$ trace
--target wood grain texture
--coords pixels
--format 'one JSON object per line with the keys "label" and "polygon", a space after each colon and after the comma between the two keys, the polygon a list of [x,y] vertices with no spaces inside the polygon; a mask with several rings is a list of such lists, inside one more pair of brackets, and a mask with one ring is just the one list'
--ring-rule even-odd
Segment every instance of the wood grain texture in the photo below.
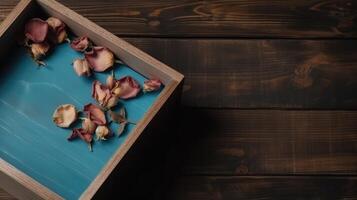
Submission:
{"label": "wood grain texture", "polygon": [[[251,1],[239,0],[212,1],[186,0],[172,0],[168,1],[156,0],[151,0],[143,2],[139,0],[126,0],[120,1],[112,0],[104,1],[90,0],[84,1],[58,0],[62,3],[115,34],[125,36],[183,37],[264,37],[307,38],[337,38],[356,37],[357,29],[357,3],[352,0],[293,0],[289,1],[279,0],[270,1],[258,0]],[[18,0],[1,0],[0,5],[0,21],[13,7]]]}
{"label": "wood grain texture", "polygon": [[334,109],[341,108],[357,108],[357,56],[357,40],[241,40],[219,39],[153,39],[127,38],[128,41],[184,74],[186,79],[183,96],[183,104],[187,106],[217,108],[330,108]]}
{"label": "wood grain texture", "polygon": [[298,177],[282,176],[276,176],[272,177],[266,176],[225,177],[219,176],[213,176],[209,177],[203,176],[189,176],[187,177],[182,177],[176,181],[175,187],[170,193],[168,199],[177,200],[230,200],[243,199],[247,200],[266,199],[282,200],[289,199],[302,199],[307,200],[324,199],[328,200],[347,199],[356,199],[357,193],[357,177],[316,177],[302,176]]}
{"label": "wood grain texture", "polygon": [[182,173],[188,175],[268,175],[275,175],[288,174],[292,175],[303,174],[357,174],[357,112],[353,111],[289,111],[267,110],[237,110],[187,109],[184,113],[181,131],[182,138],[190,137],[190,140],[184,139],[181,146],[185,146],[186,151],[181,154],[183,166]]}
{"label": "wood grain texture", "polygon": [[2,189],[0,187],[0,200],[16,200],[16,198],[15,198]]}

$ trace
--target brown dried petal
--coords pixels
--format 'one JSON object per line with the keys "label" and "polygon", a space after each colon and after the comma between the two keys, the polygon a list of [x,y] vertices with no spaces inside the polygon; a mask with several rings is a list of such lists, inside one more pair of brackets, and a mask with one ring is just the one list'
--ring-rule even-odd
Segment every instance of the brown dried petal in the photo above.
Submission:
{"label": "brown dried petal", "polygon": [[72,40],[71,45],[72,49],[76,50],[77,51],[83,52],[88,48],[90,43],[88,37],[82,36],[83,37],[74,38],[76,39]]}
{"label": "brown dried petal", "polygon": [[119,137],[123,134],[128,123],[129,122],[122,122],[124,123],[120,123],[119,126],[118,131],[118,135]]}
{"label": "brown dried petal", "polygon": [[48,23],[50,30],[51,28],[54,32],[58,33],[64,30],[66,26],[60,19],[53,17],[49,17],[46,21]]}
{"label": "brown dried petal", "polygon": [[155,91],[160,89],[162,84],[160,80],[156,79],[150,79],[152,80],[147,80],[144,82],[143,89],[144,92],[150,92]]}
{"label": "brown dried petal", "polygon": [[104,125],[106,124],[106,120],[104,112],[97,106],[91,103],[84,106],[84,112],[87,114],[88,118],[96,124],[99,125]]}
{"label": "brown dried petal", "polygon": [[86,59],[77,59],[73,62],[73,66],[75,71],[78,76],[90,76],[91,74],[91,70],[88,63]]}
{"label": "brown dried petal", "polygon": [[25,34],[26,38],[27,38],[33,42],[38,43],[44,42],[47,36],[49,27],[47,23],[44,21],[38,18],[33,18],[26,23],[25,28]]}
{"label": "brown dried petal", "polygon": [[127,76],[118,80],[119,85],[120,89],[120,91],[118,97],[122,99],[127,99],[132,98],[137,96],[140,91],[140,86],[137,82],[136,80],[129,76]]}
{"label": "brown dried petal", "polygon": [[97,101],[101,106],[106,108],[110,108],[114,106],[118,103],[119,99],[114,95],[112,93],[110,89],[105,85],[104,85],[98,81],[94,81],[92,87],[92,97],[97,100]]}
{"label": "brown dried petal", "polygon": [[91,52],[85,52],[85,57],[89,63],[92,69],[97,72],[102,72],[106,70],[114,65],[114,54],[108,49],[104,47],[93,47]]}
{"label": "brown dried petal", "polygon": [[125,108],[122,108],[119,112],[119,113],[114,112],[111,110],[109,110],[109,114],[112,120],[113,121],[119,124],[125,122],[127,122]]}
{"label": "brown dried petal", "polygon": [[94,134],[95,131],[97,127],[97,125],[92,121],[88,118],[84,118],[82,122],[82,127],[84,131],[89,133]]}
{"label": "brown dried petal", "polygon": [[52,42],[56,44],[60,44],[60,43],[64,42],[67,37],[67,33],[65,29],[66,25],[60,20],[57,18],[51,17],[46,20],[49,26],[49,37]]}
{"label": "brown dried petal", "polygon": [[60,105],[55,111],[53,115],[53,122],[58,126],[64,128],[68,128],[77,118],[77,112],[75,106],[74,106],[70,104],[63,104],[65,105]]}
{"label": "brown dried petal", "polygon": [[71,141],[79,137],[80,138],[88,144],[90,152],[91,150],[92,152],[92,144],[93,138],[93,134],[87,132],[83,129],[81,128],[77,128],[79,129],[73,129],[71,135],[66,139],[70,141]]}
{"label": "brown dried petal", "polygon": [[32,55],[35,60],[38,60],[42,58],[47,54],[50,49],[50,45],[46,42],[41,42],[43,43],[33,43],[31,46],[31,51]]}

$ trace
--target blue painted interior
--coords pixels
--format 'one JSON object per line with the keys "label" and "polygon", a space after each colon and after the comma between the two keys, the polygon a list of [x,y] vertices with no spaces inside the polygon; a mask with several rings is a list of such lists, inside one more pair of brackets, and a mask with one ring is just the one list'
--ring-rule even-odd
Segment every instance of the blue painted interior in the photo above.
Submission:
{"label": "blue painted interior", "polygon": [[[91,84],[94,79],[104,82],[106,77],[110,72],[100,74],[96,73],[94,78],[78,77],[74,72],[71,63],[75,58],[82,57],[80,53],[73,51],[68,44],[63,44],[56,47],[52,53],[45,60],[48,66],[44,68],[38,68],[24,48],[19,47],[12,55],[8,62],[1,65],[0,90],[0,158],[6,161],[57,193],[67,199],[77,199],[84,191],[114,153],[127,138],[134,126],[129,124],[124,135],[119,138],[115,137],[105,142],[95,142],[93,146],[93,152],[89,152],[86,144],[80,140],[69,142],[65,139],[70,133],[70,129],[60,129],[52,123],[52,113],[58,105],[67,103],[75,105],[80,111],[86,103],[95,102],[91,97]],[[129,120],[134,121],[139,121],[158,96],[159,92],[144,94],[132,100],[122,101],[127,111]],[[127,75],[133,76],[141,85],[146,78],[130,68],[122,65],[116,65],[115,72],[117,78]],[[118,126],[112,122],[111,129],[116,131]]]}

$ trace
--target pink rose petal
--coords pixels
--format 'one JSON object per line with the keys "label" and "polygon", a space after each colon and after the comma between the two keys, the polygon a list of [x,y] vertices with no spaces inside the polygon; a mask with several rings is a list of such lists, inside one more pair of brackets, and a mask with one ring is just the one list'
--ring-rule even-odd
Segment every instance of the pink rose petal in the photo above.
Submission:
{"label": "pink rose petal", "polygon": [[106,124],[106,120],[104,112],[97,106],[91,103],[84,106],[84,112],[87,114],[88,118],[96,124],[99,125],[104,125]]}
{"label": "pink rose petal", "polygon": [[140,85],[138,84],[136,80],[129,76],[127,76],[118,80],[119,85],[120,89],[120,93],[119,93],[118,97],[122,99],[127,99],[132,98],[137,96],[141,89],[140,90]]}
{"label": "pink rose petal", "polygon": [[143,89],[144,92],[148,92],[155,91],[160,89],[162,84],[160,80],[156,79],[150,79],[152,80],[147,80],[144,82]]}
{"label": "pink rose petal", "polygon": [[25,28],[25,34],[26,38],[27,38],[33,42],[38,43],[44,42],[47,36],[49,27],[47,23],[47,22],[44,21],[38,18],[33,18],[26,23]]}
{"label": "pink rose petal", "polygon": [[82,36],[84,37],[79,37],[74,39],[73,41],[72,39],[71,45],[72,49],[76,50],[77,51],[84,52],[89,46],[89,42],[88,37]]}
{"label": "pink rose petal", "polygon": [[91,51],[87,52],[85,52],[85,57],[89,63],[92,69],[97,72],[102,72],[106,70],[114,65],[114,56],[112,52],[108,49],[104,47],[93,47],[93,48]]}

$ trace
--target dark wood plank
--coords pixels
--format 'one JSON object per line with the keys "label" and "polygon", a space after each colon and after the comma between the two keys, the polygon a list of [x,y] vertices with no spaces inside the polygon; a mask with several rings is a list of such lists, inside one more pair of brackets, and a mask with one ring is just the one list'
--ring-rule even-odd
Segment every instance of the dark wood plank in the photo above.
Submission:
{"label": "dark wood plank", "polygon": [[17,200],[15,198],[2,189],[0,187],[0,200]]}
{"label": "dark wood plank", "polygon": [[[144,2],[140,0],[124,0],[120,1],[114,0],[101,1],[95,0],[58,0],[62,3],[102,26],[115,34],[126,36],[184,37],[252,37],[319,38],[334,38],[357,37],[357,3],[352,0],[292,0],[288,1],[280,0],[268,1],[260,0],[248,1],[244,0],[226,1],[172,0],[168,1],[158,0],[149,0]],[[0,5],[0,20],[11,10],[18,0],[1,0]]]}
{"label": "dark wood plank", "polygon": [[160,60],[182,72],[186,78],[183,97],[183,104],[187,106],[222,108],[348,108],[357,109],[357,51],[357,40],[253,40],[179,39],[148,39],[132,38],[126,39]]}
{"label": "dark wood plank", "polygon": [[288,174],[292,175],[305,174],[353,174],[357,174],[357,111],[304,111],[252,110],[223,110],[201,109],[187,109],[184,113],[180,131],[183,139],[179,147],[183,165],[182,173],[188,175],[273,175]]}
{"label": "dark wood plank", "polygon": [[310,200],[323,199],[327,200],[348,199],[357,199],[357,177],[301,177],[279,176],[271,177],[267,176],[249,177],[202,177],[190,176],[188,177],[181,177],[176,183],[169,195],[168,199],[173,200],[233,200],[242,199],[246,200],[255,199],[272,199],[277,200],[284,199],[299,199]]}

